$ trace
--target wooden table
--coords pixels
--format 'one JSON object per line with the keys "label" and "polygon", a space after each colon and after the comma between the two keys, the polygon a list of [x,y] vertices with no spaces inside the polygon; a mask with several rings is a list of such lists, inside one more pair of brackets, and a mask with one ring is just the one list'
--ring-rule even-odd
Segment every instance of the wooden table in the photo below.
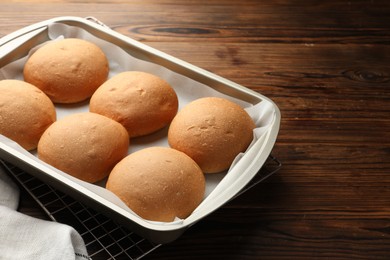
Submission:
{"label": "wooden table", "polygon": [[[284,164],[278,173],[192,227],[177,241],[163,246],[148,255],[146,259],[355,259],[390,259],[390,17],[390,1],[290,1],[220,0],[197,1],[154,0],[140,1],[41,1],[15,1],[11,3],[0,3],[0,37],[27,25],[53,17],[67,15],[95,17],[117,31],[266,95],[276,102],[282,113],[281,129],[273,153]],[[45,216],[26,194],[22,194],[20,211],[38,217]]]}

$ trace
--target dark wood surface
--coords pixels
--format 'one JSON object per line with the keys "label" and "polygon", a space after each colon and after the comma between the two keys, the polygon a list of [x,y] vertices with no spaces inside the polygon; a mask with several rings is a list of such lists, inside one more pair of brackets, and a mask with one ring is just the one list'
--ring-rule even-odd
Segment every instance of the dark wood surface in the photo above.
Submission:
{"label": "dark wood surface", "polygon": [[[136,1],[82,1],[15,1],[11,3],[0,3],[0,37],[27,25],[53,17],[66,15],[93,16],[117,31],[264,94],[276,102],[282,113],[281,129],[273,153],[284,165],[279,172],[192,227],[179,239],[152,252],[146,259],[390,259],[390,1],[290,1],[210,0],[206,1],[140,0]],[[40,218],[45,216],[27,195],[22,194],[20,211]]]}

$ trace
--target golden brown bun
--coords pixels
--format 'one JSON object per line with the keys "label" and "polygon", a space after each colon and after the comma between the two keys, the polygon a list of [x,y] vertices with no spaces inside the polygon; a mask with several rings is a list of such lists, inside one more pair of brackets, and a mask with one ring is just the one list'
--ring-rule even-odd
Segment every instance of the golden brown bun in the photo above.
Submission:
{"label": "golden brown bun", "polygon": [[168,133],[168,141],[171,147],[176,149],[185,153],[195,160],[205,173],[216,173],[228,169],[236,156],[247,148],[253,139],[253,135],[252,131],[255,127],[254,122],[243,108],[232,102],[222,98],[210,97],[206,97],[194,101],[185,106],[176,116],[171,123]]}
{"label": "golden brown bun", "polygon": [[162,79],[149,73],[134,71],[127,71],[116,75],[104,83],[92,96],[90,102],[90,111],[101,114],[121,123],[128,131],[130,137],[134,137],[146,135],[156,131],[164,127],[169,124],[177,112],[178,106],[178,101],[176,93],[170,85]]}
{"label": "golden brown bun", "polygon": [[106,177],[117,162],[127,155],[129,143],[129,138],[127,132],[122,125],[106,117],[96,114],[87,112],[70,115],[59,120],[50,126],[43,134],[38,144],[38,157],[47,163],[73,176],[85,181],[92,183],[99,181]]}
{"label": "golden brown bun", "polygon": [[200,168],[193,160],[183,153],[173,149],[165,147],[150,147],[130,154],[116,165],[110,174],[108,179],[106,188],[115,194],[131,209],[141,217],[148,220],[161,221],[168,222],[173,221],[175,217],[184,218],[188,217],[203,199],[205,191],[205,178]]}
{"label": "golden brown bun", "polygon": [[40,48],[29,57],[24,67],[24,80],[38,87],[48,95],[54,103],[73,103],[85,100],[90,97],[93,93],[107,78],[109,70],[109,66],[106,56],[100,48],[94,44],[81,39],[69,38],[50,42]]}
{"label": "golden brown bun", "polygon": [[34,86],[23,81],[15,80],[0,80],[0,133],[16,142],[27,150],[32,150],[36,148],[40,137],[43,133],[56,119],[56,113],[54,105],[48,97],[40,90]]}

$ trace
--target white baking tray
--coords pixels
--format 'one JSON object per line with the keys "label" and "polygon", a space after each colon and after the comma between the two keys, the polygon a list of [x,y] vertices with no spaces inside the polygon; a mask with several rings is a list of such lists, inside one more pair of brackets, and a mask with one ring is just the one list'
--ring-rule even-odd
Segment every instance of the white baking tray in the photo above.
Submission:
{"label": "white baking tray", "polygon": [[[34,152],[28,152],[15,143],[0,134],[0,158],[10,162],[49,184],[109,216],[121,224],[153,242],[158,243],[168,243],[178,238],[186,229],[223,205],[240,192],[252,179],[264,164],[272,149],[276,140],[280,123],[280,111],[273,101],[262,95],[226,79],[136,41],[114,31],[95,19],[91,18],[69,17],[58,17],[23,28],[0,39],[0,79],[23,79],[22,71],[24,63],[30,52],[46,42],[59,38],[78,37],[94,42],[101,47],[108,57],[110,64],[110,77],[121,71],[128,70],[142,70],[160,76],[169,82],[178,94],[179,100],[179,109],[192,100],[205,96],[219,96],[232,100],[246,109],[256,123],[253,141],[245,153],[238,155],[229,170],[223,173],[206,175],[206,194],[204,200],[187,219],[178,219],[169,223],[156,222],[144,220],[135,214],[114,195],[110,192],[103,188],[105,183],[91,184],[79,180],[39,160]],[[129,153],[150,146],[168,146],[166,138],[166,128],[149,136],[131,140]],[[56,105],[57,119],[69,114],[88,110],[88,101],[74,105]]]}

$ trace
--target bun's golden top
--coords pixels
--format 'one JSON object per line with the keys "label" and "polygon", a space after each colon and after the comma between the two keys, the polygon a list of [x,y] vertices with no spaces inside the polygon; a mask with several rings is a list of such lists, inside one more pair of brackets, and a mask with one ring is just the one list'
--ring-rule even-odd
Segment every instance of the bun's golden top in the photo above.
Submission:
{"label": "bun's golden top", "polygon": [[99,47],[92,43],[81,39],[69,38],[63,40],[53,41],[41,47],[29,57],[24,67],[24,80],[38,87],[48,95],[54,103],[73,103],[82,101],[90,97],[93,93],[107,78],[109,70],[108,60],[103,52]]}
{"label": "bun's golden top", "polygon": [[135,71],[127,71],[116,75],[104,83],[92,96],[90,102],[90,111],[101,114],[121,123],[128,131],[130,137],[134,137],[146,135],[156,131],[168,125],[176,114],[178,107],[178,99],[176,94],[172,87],[165,81],[159,77],[148,73]]}
{"label": "bun's golden top", "polygon": [[40,90],[34,86],[23,81],[15,80],[0,80],[0,134],[1,134],[13,140],[27,150],[32,150],[36,148],[40,137],[43,133],[56,119],[56,112],[53,104],[49,98]]}
{"label": "bun's golden top", "polygon": [[196,162],[205,173],[216,173],[228,169],[236,156],[247,148],[253,139],[253,130],[255,126],[254,122],[245,110],[237,104],[226,99],[214,97],[206,97],[194,101],[185,106],[176,116],[171,123],[168,133],[168,141],[171,147],[187,154]]}
{"label": "bun's golden top", "polygon": [[176,217],[184,219],[190,215],[203,199],[205,191],[205,178],[199,166],[189,157],[183,153],[173,149],[165,147],[151,147],[130,154],[116,165],[109,176],[106,187],[120,198],[125,204],[142,218],[149,220],[171,222]]}
{"label": "bun's golden top", "polygon": [[117,162],[127,155],[129,143],[129,138],[127,132],[122,125],[106,117],[96,114],[87,112],[83,113],[73,114],[55,122],[45,131],[40,140],[38,146],[38,157],[54,167],[82,180],[93,183],[101,180],[106,177]]}

